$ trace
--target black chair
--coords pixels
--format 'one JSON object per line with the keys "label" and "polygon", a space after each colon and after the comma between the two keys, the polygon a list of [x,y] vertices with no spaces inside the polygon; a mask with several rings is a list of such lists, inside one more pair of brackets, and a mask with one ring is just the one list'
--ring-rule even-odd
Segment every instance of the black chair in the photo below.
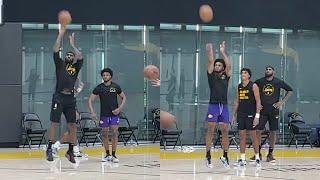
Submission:
{"label": "black chair", "polygon": [[[239,147],[237,140],[238,138],[237,139],[238,130],[236,128],[232,128],[231,124],[230,123],[230,127],[228,135],[229,142],[229,146],[233,144],[236,145],[237,150]],[[213,147],[215,148],[219,143],[221,147],[222,149],[222,143],[221,145],[222,138],[222,134],[221,130],[217,127],[216,140]]]}
{"label": "black chair", "polygon": [[161,142],[161,135],[160,120],[160,109],[158,108],[156,108],[152,110],[153,117],[152,120],[152,124],[154,128],[154,132],[155,130],[154,135],[155,135],[154,138],[153,143],[155,143],[157,139],[160,139]]}
{"label": "black chair", "polygon": [[308,141],[312,149],[312,143],[310,137],[310,135],[312,131],[311,127],[308,125],[306,123],[303,119],[302,115],[298,114],[300,113],[293,112],[291,113],[289,113],[288,116],[290,119],[288,126],[290,131],[291,137],[288,147],[290,147],[293,141],[295,141],[296,147],[297,149],[298,145],[298,141],[303,141],[303,144],[302,146],[303,148],[307,140]]}
{"label": "black chair", "polygon": [[[270,132],[270,131],[265,129],[263,129],[265,130],[261,132],[261,141],[262,139],[261,144],[261,148],[266,142],[268,138],[269,140]],[[253,142],[251,141],[248,147],[249,148],[252,146]]]}
{"label": "black chair", "polygon": [[[161,129],[161,137],[162,141],[160,143],[162,142],[165,150],[166,150],[166,146],[170,146],[173,145],[173,149],[174,149],[179,141],[180,145],[180,146],[182,150],[182,143],[181,138],[182,130],[179,130],[177,125],[175,122],[175,128],[169,129]],[[159,124],[160,126],[160,123]]]}
{"label": "black chair", "polygon": [[102,129],[98,126],[96,121],[92,119],[91,114],[87,112],[80,112],[80,117],[79,121],[80,127],[81,135],[80,139],[79,144],[83,142],[83,140],[88,148],[88,143],[92,142],[94,146],[98,139],[99,142],[102,143],[102,141],[100,133]]}
{"label": "black chair", "polygon": [[138,141],[134,133],[139,128],[136,126],[131,126],[131,125],[128,119],[124,113],[122,112],[121,112],[119,117],[120,119],[118,131],[119,131],[119,135],[118,137],[123,141],[125,146],[127,145],[128,141],[132,138],[139,146]]}
{"label": "black chair", "polygon": [[179,129],[176,123],[174,127],[169,129],[165,129],[161,128],[160,119],[160,109],[157,109],[157,110],[154,117],[154,126],[155,126],[157,131],[156,134],[154,141],[158,138],[160,139],[160,145],[163,146],[166,151],[166,149],[167,146],[173,146],[173,150],[179,142],[182,149],[182,143],[181,138],[182,130],[179,130]]}
{"label": "black chair", "polygon": [[45,135],[47,131],[47,129],[44,129],[42,125],[42,123],[39,117],[36,113],[24,113],[23,115],[22,122],[22,126],[23,126],[22,130],[22,134],[25,138],[25,142],[23,144],[23,149],[27,143],[29,147],[31,150],[31,145],[33,145],[33,142],[38,142],[38,146],[39,148],[43,141],[46,142]]}

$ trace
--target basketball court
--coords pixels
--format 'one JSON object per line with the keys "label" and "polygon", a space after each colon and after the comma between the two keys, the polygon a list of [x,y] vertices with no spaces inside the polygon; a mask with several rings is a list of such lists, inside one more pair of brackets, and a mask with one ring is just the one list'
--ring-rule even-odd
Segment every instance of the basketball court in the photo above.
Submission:
{"label": "basketball court", "polygon": [[[183,153],[175,151],[161,151],[160,158],[161,156],[160,171],[161,179],[175,179],[179,180],[188,179],[197,179],[210,180],[219,179],[223,180],[246,179],[277,179],[285,180],[312,179],[320,176],[319,172],[320,168],[320,154],[319,150],[306,148],[297,150],[293,148],[288,149],[286,148],[279,148],[279,151],[274,155],[279,158],[276,163],[268,163],[263,160],[261,168],[256,168],[254,162],[249,164],[245,167],[239,167],[234,164],[239,157],[239,152],[231,149],[230,156],[230,169],[225,169],[218,158],[222,155],[220,150],[213,151],[213,169],[208,169],[205,165],[205,161],[203,157],[204,152],[200,150],[196,150],[193,152],[187,153]],[[249,150],[248,154],[253,154],[253,152]],[[266,154],[263,153],[263,159],[265,159]]]}
{"label": "basketball court", "polygon": [[0,172],[2,178],[11,179],[89,179],[107,179],[111,178],[115,179],[124,180],[129,178],[133,180],[148,179],[160,179],[160,175],[154,172],[159,172],[160,165],[159,152],[159,148],[156,146],[150,146],[136,147],[133,146],[129,147],[120,147],[119,150],[118,157],[121,163],[102,162],[101,160],[104,156],[102,148],[86,148],[82,151],[90,156],[86,159],[78,159],[76,164],[69,163],[63,154],[67,150],[62,149],[60,153],[60,158],[55,159],[53,162],[49,162],[44,159],[45,151],[37,150],[23,150],[1,149],[0,162]]}

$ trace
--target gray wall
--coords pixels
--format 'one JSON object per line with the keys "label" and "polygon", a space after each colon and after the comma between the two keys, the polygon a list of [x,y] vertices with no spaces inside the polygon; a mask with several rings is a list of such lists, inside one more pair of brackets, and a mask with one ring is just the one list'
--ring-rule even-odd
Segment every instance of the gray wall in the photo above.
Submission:
{"label": "gray wall", "polygon": [[22,59],[21,52],[21,47],[22,31],[21,24],[7,24],[0,27],[0,47],[1,51],[0,56],[0,100],[0,112],[1,116],[0,121],[0,147],[14,147],[19,145],[21,134],[21,115],[22,111],[21,96],[22,91],[21,80]]}

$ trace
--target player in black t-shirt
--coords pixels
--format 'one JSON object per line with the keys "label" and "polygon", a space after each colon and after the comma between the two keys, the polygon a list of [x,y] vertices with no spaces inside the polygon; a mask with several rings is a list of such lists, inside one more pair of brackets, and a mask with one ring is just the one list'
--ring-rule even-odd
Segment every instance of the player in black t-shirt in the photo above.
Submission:
{"label": "player in black t-shirt", "polygon": [[59,52],[61,46],[61,42],[66,31],[66,26],[62,26],[54,46],[54,52],[53,56],[55,65],[56,73],[56,86],[54,94],[53,93],[51,112],[50,117],[51,121],[51,125],[49,130],[48,139],[48,147],[46,152],[47,160],[49,161],[53,161],[53,155],[52,146],[56,131],[59,126],[62,112],[65,116],[66,120],[68,124],[69,134],[69,148],[65,156],[71,163],[76,163],[74,158],[73,147],[76,142],[76,132],[77,128],[76,123],[76,100],[74,96],[74,88],[76,79],[81,68],[83,63],[83,59],[80,51],[76,48],[75,44],[75,40],[74,33],[69,37],[71,47],[72,47],[74,52],[70,51],[66,53],[64,60],[60,59]]}
{"label": "player in black t-shirt", "polygon": [[[96,113],[93,108],[93,103],[99,96],[100,102],[100,119],[99,123],[101,128],[102,128],[103,140],[104,147],[106,151],[106,156],[101,161],[111,161],[117,164],[119,161],[115,154],[116,154],[116,149],[118,141],[118,135],[119,115],[122,110],[124,106],[126,101],[126,97],[124,93],[121,89],[120,86],[113,82],[112,81],[113,74],[112,69],[106,68],[101,71],[101,76],[104,82],[96,86],[91,95],[88,102],[89,109],[94,119],[98,119]],[[110,127],[113,135],[112,142],[112,156],[110,155],[109,146],[109,139],[108,137],[109,129]],[[118,95],[122,100],[120,106],[118,106]]]}
{"label": "player in black t-shirt", "polygon": [[250,80],[251,76],[251,70],[247,68],[243,68],[241,71],[241,76],[242,80],[240,84],[238,85],[237,96],[234,110],[233,123],[235,123],[237,118],[239,132],[240,136],[240,152],[241,156],[237,163],[238,166],[246,166],[246,160],[245,156],[246,142],[247,138],[246,135],[248,131],[252,139],[254,149],[255,153],[255,160],[257,168],[261,166],[259,155],[259,147],[255,128],[259,123],[261,104],[259,92],[259,87],[254,83]]}
{"label": "player in black t-shirt", "polygon": [[230,59],[226,52],[225,41],[220,44],[220,51],[224,59],[215,59],[215,52],[212,44],[207,44],[206,47],[208,59],[207,75],[210,91],[210,100],[208,108],[207,119],[206,119],[208,126],[207,125],[206,144],[206,162],[208,167],[212,169],[211,159],[211,155],[210,151],[212,146],[212,142],[217,123],[220,123],[220,129],[222,133],[222,139],[223,155],[220,159],[224,166],[224,167],[229,168],[229,161],[227,156],[229,145],[229,141],[228,134],[230,121],[229,116],[228,103],[227,99],[228,87],[229,80],[232,73],[231,68],[231,64]]}
{"label": "player in black t-shirt", "polygon": [[[261,133],[265,128],[266,123],[269,122],[270,132],[270,138],[269,151],[267,157],[267,162],[275,162],[275,158],[273,156],[273,151],[276,141],[276,133],[279,129],[279,110],[281,110],[282,106],[288,99],[293,93],[292,88],[286,83],[278,78],[274,77],[275,72],[273,66],[266,66],[265,77],[259,79],[255,82],[259,87],[262,107],[260,121],[258,127],[257,135],[259,144],[259,148],[260,160],[261,158],[261,152],[260,154],[261,146]],[[286,90],[286,94],[284,98],[280,101],[280,93],[281,89]],[[253,158],[249,159],[253,161]]]}

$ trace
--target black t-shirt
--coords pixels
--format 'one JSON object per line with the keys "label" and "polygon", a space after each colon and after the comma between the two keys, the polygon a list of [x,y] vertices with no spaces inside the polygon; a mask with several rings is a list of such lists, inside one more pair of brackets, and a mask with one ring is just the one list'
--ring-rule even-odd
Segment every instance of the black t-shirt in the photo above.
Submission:
{"label": "black t-shirt", "polygon": [[73,64],[71,63],[67,63],[60,58],[59,53],[60,52],[54,52],[53,57],[56,69],[56,92],[59,92],[65,89],[72,90],[74,89],[75,83],[79,72],[81,68],[83,63],[83,59],[81,59],[77,60],[77,62]]}
{"label": "black t-shirt", "polygon": [[263,107],[263,111],[267,111],[274,110],[273,104],[278,102],[280,97],[280,93],[281,89],[283,89],[287,91],[292,91],[292,89],[288,84],[283,81],[279,79],[274,77],[271,81],[268,81],[266,77],[259,79],[255,82],[259,87],[260,95],[261,99],[261,103]]}
{"label": "black t-shirt", "polygon": [[207,72],[208,81],[210,90],[210,104],[216,104],[218,103],[227,104],[228,84],[230,77],[227,76],[226,73],[222,73],[221,76],[219,73],[213,72],[210,74]]}
{"label": "black t-shirt", "polygon": [[244,87],[242,83],[241,82],[238,86],[238,100],[239,104],[238,109],[238,116],[244,115],[242,116],[254,115],[256,112],[256,102],[253,90],[253,85],[255,84],[251,81]]}
{"label": "black t-shirt", "polygon": [[110,117],[115,115],[111,112],[114,110],[117,108],[118,108],[118,101],[117,96],[122,93],[120,86],[115,83],[112,82],[110,86],[109,84],[108,86],[103,83],[99,84],[93,91],[94,96],[95,95],[98,95],[100,99],[100,117]]}

